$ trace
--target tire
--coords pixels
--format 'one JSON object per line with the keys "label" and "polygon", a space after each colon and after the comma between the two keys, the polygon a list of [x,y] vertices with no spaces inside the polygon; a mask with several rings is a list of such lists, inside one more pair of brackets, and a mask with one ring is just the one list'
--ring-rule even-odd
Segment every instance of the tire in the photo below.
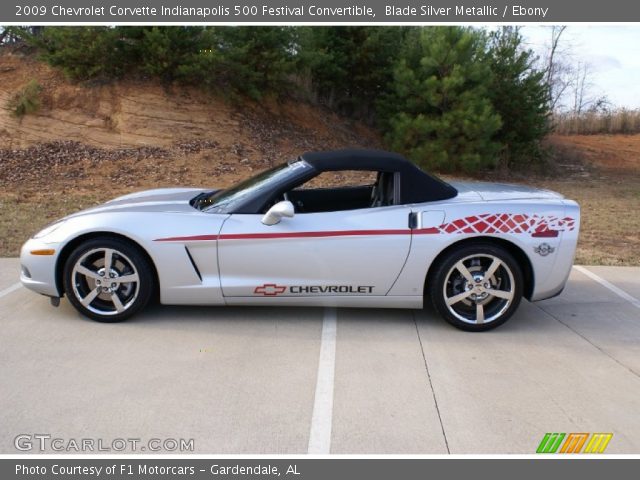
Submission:
{"label": "tire", "polygon": [[[438,262],[428,280],[427,292],[436,311],[450,324],[465,331],[486,331],[502,325],[511,317],[518,307],[522,298],[524,281],[522,270],[511,254],[503,248],[489,243],[476,243],[462,246],[449,252]],[[485,278],[489,272],[489,279]]]}
{"label": "tire", "polygon": [[[89,240],[79,245],[70,255],[65,263],[63,274],[64,289],[71,304],[83,315],[97,321],[110,323],[123,321],[140,311],[148,304],[155,289],[155,277],[152,267],[143,252],[132,243],[111,237],[103,237]],[[106,262],[110,262],[110,268],[105,269]]]}

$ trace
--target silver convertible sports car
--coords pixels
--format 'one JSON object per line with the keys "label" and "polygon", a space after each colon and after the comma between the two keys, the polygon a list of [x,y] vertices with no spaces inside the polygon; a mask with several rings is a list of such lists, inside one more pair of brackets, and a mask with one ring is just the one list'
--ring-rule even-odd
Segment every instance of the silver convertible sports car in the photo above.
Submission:
{"label": "silver convertible sports car", "polygon": [[70,215],[46,227],[26,242],[21,251],[21,281],[26,287],[51,298],[55,306],[64,294],[83,315],[104,322],[121,321],[140,311],[154,297],[164,304],[214,305],[289,305],[420,309],[428,298],[438,313],[454,326],[471,331],[488,330],[505,322],[516,310],[523,296],[532,302],[560,294],[567,280],[575,254],[580,218],[579,205],[554,192],[504,184],[453,182],[448,184],[428,174],[399,155],[379,151],[351,150],[304,154],[224,190],[184,188],[158,189],[123,196],[96,207]]}

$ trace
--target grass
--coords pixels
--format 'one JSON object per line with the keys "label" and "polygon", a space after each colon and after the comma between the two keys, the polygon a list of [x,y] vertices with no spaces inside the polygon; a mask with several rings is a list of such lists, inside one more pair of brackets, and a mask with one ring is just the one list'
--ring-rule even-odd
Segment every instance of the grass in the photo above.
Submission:
{"label": "grass", "polygon": [[20,118],[27,114],[31,114],[36,112],[40,109],[41,103],[40,96],[42,91],[42,87],[36,80],[32,80],[13,96],[9,100],[7,105],[9,109],[15,117]]}
{"label": "grass", "polygon": [[582,221],[577,253],[576,263],[589,265],[640,266],[640,167],[640,135],[591,135],[587,136],[558,136],[550,140],[556,151],[556,163],[564,166],[564,173],[536,184],[562,193],[580,204]]}
{"label": "grass", "polygon": [[24,198],[12,193],[0,193],[0,257],[13,257],[18,256],[21,244],[46,225],[66,215],[107,200],[96,195],[73,195],[75,194],[31,196]]}
{"label": "grass", "polygon": [[626,134],[631,134],[640,133],[640,109],[636,110],[622,109],[606,112],[586,112],[578,114],[569,113],[565,114],[555,115],[553,119],[556,133],[564,135]]}
{"label": "grass", "polygon": [[640,217],[637,213],[640,209],[640,179],[633,177],[628,180],[608,181],[604,179],[584,184],[580,184],[558,181],[542,182],[542,186],[558,191],[579,203],[581,207],[581,228],[575,264],[587,265],[640,266]]}

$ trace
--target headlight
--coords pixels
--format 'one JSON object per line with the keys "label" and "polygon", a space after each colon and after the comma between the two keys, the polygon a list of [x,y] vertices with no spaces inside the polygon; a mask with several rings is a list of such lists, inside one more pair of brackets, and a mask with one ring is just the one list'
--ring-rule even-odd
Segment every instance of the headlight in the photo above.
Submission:
{"label": "headlight", "polygon": [[62,220],[61,221],[57,221],[47,226],[33,236],[34,239],[38,239],[47,236],[53,232],[61,226],[61,225],[66,221]]}

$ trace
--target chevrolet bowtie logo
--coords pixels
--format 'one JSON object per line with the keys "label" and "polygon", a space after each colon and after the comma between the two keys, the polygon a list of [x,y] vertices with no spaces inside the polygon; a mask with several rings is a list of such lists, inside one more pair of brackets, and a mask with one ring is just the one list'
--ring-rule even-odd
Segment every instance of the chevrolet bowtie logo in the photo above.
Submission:
{"label": "chevrolet bowtie logo", "polygon": [[287,288],[286,286],[280,286],[272,283],[270,284],[265,284],[261,286],[256,287],[253,294],[261,294],[265,296],[276,296],[285,292]]}

